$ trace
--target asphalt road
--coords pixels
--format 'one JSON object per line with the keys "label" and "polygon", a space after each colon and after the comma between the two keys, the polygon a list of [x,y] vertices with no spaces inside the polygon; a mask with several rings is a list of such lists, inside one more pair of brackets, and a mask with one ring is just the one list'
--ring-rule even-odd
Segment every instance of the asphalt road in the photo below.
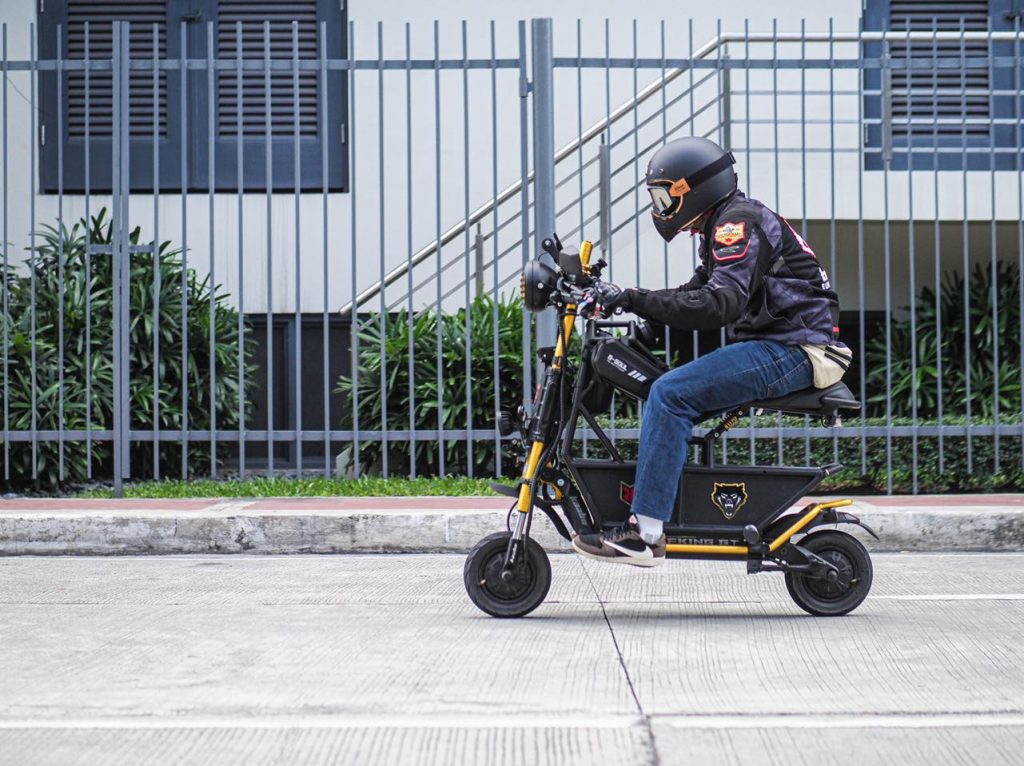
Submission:
{"label": "asphalt road", "polygon": [[780,575],[746,576],[739,565],[672,561],[654,572],[583,562],[570,555],[553,556],[554,582],[548,601],[529,618],[504,622],[483,616],[465,597],[461,581],[462,556],[437,555],[248,557],[0,558],[0,764],[243,764],[635,764],[1024,764],[1024,554],[876,554],[875,590],[858,612],[839,619],[809,618],[790,603]]}

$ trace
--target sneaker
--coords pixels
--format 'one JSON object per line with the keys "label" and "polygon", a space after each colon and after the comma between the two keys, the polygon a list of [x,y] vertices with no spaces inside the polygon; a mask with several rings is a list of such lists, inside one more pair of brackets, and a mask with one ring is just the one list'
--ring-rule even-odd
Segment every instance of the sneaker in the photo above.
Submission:
{"label": "sneaker", "polygon": [[573,540],[573,547],[576,552],[586,557],[599,561],[630,564],[636,566],[652,567],[662,564],[666,558],[666,537],[664,533],[655,544],[649,544],[641,537],[633,516],[624,527],[599,533],[577,535]]}

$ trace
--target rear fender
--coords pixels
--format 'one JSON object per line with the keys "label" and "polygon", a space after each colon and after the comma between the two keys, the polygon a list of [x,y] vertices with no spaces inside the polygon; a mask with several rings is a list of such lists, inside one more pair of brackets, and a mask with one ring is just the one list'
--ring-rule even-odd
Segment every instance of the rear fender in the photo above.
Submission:
{"label": "rear fender", "polygon": [[804,531],[809,531],[815,527],[842,524],[851,524],[859,526],[869,533],[874,539],[878,540],[879,536],[870,526],[860,520],[860,518],[852,514],[834,509],[827,509],[813,522],[806,527]]}

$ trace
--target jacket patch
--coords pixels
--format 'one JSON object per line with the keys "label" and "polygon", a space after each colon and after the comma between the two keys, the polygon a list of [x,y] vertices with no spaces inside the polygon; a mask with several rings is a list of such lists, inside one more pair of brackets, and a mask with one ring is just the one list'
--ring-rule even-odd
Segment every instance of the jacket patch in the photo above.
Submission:
{"label": "jacket patch", "polygon": [[714,241],[722,244],[726,246],[730,246],[742,240],[745,236],[745,222],[728,222],[720,226],[715,227]]}
{"label": "jacket patch", "polygon": [[725,262],[738,260],[746,256],[750,246],[749,239],[744,245],[735,245],[727,247],[717,247],[713,248],[713,253],[714,257],[717,262]]}

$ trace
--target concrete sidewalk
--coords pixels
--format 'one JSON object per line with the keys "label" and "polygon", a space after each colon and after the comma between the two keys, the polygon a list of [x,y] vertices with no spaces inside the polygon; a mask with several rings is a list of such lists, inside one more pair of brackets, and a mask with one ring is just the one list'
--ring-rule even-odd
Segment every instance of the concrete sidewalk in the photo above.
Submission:
{"label": "concrete sidewalk", "polygon": [[[22,499],[0,501],[0,555],[97,554],[258,553],[267,554],[375,552],[465,552],[486,535],[505,528],[510,499],[489,497],[468,498],[414,497],[410,498],[294,498],[162,500]],[[877,542],[849,526],[875,551],[1024,551],[1024,494],[988,495],[890,497],[876,496],[858,498],[849,510],[871,525],[882,538]],[[550,551],[569,548],[542,514],[537,513],[534,534]]]}

